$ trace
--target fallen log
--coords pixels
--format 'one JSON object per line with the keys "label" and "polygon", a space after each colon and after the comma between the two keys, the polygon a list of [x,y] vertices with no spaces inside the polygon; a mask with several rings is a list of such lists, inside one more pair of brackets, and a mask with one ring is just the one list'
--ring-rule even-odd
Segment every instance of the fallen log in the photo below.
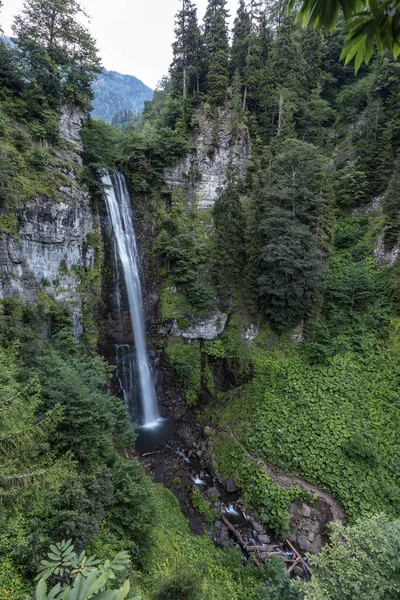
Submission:
{"label": "fallen log", "polygon": [[304,560],[301,556],[288,539],[286,539],[285,542],[289,547],[295,554],[295,555],[305,568],[311,577],[311,570],[309,566]]}
{"label": "fallen log", "polygon": [[239,533],[229,521],[223,514],[221,514],[221,518],[223,522],[245,551],[249,551],[247,549],[248,547],[243,539]]}

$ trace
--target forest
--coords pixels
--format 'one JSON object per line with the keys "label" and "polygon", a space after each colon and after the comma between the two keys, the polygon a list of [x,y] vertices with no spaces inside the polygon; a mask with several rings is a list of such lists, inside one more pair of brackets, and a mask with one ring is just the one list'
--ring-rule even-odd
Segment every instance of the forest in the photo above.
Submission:
{"label": "forest", "polygon": [[[399,398],[400,364],[400,7],[397,1],[240,0],[231,29],[226,0],[209,0],[201,22],[194,1],[182,0],[175,21],[172,64],[138,119],[120,117],[111,124],[90,117],[94,82],[103,69],[97,47],[77,0],[27,0],[13,23],[13,37],[0,40],[0,600],[232,600],[395,600],[400,597],[400,423]],[[135,447],[137,436],[117,381],[114,351],[116,326],[111,314],[113,258],[101,179],[106,170],[123,172],[131,194],[142,258],[147,332],[162,414],[201,432],[194,446],[222,483],[234,479],[243,507],[280,547],[293,533],[293,506],[317,511],[319,491],[339,507],[345,518],[324,524],[319,551],[308,553],[310,538],[300,550],[312,577],[289,573],[282,552],[263,561],[255,554],[244,554],[232,538],[215,545],[221,507],[214,497],[185,484],[180,470],[160,482]],[[49,228],[57,218],[63,219],[49,255],[45,253]],[[82,125],[78,142],[72,136],[74,114]],[[39,245],[44,266],[31,258]],[[193,517],[202,529],[193,533]],[[281,485],[287,474],[292,485]],[[64,218],[71,206],[75,216]]]}

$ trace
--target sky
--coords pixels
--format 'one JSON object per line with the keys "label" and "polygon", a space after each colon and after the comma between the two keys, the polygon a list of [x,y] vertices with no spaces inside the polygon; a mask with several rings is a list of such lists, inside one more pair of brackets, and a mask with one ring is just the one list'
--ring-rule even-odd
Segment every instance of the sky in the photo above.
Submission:
{"label": "sky", "polygon": [[[81,0],[82,5],[91,17],[91,21],[88,27],[97,42],[104,67],[125,74],[133,75],[142,80],[145,84],[154,89],[163,75],[167,74],[172,55],[171,46],[173,41],[174,17],[181,4],[180,0]],[[14,15],[19,12],[23,4],[23,0],[5,0],[0,19],[6,35],[11,35],[11,25]],[[208,0],[197,0],[199,20],[202,20]],[[231,21],[234,18],[239,0],[228,0],[228,7],[231,13]]]}

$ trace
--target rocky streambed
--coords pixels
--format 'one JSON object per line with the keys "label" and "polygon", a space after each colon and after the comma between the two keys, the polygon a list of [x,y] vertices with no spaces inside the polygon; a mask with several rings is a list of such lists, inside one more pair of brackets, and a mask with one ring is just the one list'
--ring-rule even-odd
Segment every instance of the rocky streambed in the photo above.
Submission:
{"label": "rocky streambed", "polygon": [[[233,541],[243,553],[243,563],[251,557],[258,563],[267,562],[273,556],[279,556],[286,564],[291,576],[308,578],[310,574],[306,553],[318,553],[326,540],[325,526],[330,520],[344,520],[344,512],[327,493],[297,477],[291,476],[265,465],[269,475],[283,487],[296,484],[317,496],[316,501],[309,504],[303,501],[293,503],[290,512],[290,534],[286,540],[280,539],[260,522],[255,510],[247,505],[233,478],[223,479],[215,470],[212,451],[214,430],[201,424],[188,414],[174,424],[174,430],[166,443],[139,456],[142,463],[155,480],[170,489],[179,500],[182,512],[187,517],[192,533],[199,534],[206,532],[217,546],[224,547]],[[260,464],[261,459],[253,458]]]}

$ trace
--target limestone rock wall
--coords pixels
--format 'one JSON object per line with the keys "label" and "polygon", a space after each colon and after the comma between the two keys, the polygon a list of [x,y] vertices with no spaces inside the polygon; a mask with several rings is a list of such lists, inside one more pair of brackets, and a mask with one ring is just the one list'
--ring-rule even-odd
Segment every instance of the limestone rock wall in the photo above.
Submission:
{"label": "limestone rock wall", "polygon": [[78,272],[80,268],[89,269],[94,267],[95,249],[90,245],[91,235],[98,233],[100,227],[99,220],[92,215],[89,194],[78,182],[76,172],[82,165],[80,153],[82,146],[80,131],[84,115],[81,111],[66,106],[62,112],[60,122],[60,133],[69,143],[69,149],[57,151],[63,167],[59,167],[68,178],[69,185],[63,185],[58,190],[58,197],[53,200],[38,197],[29,202],[18,215],[20,226],[17,240],[7,236],[0,237],[0,298],[16,294],[29,301],[34,301],[37,297],[39,289],[43,289],[56,299],[65,302],[72,310],[75,337],[79,339],[83,331],[82,296],[80,289],[81,279]]}
{"label": "limestone rock wall", "polygon": [[218,119],[212,119],[207,115],[205,110],[202,106],[197,113],[197,127],[191,138],[191,142],[193,150],[174,166],[165,171],[165,181],[171,190],[175,189],[186,190],[188,202],[193,203],[197,201],[199,209],[206,209],[212,207],[218,195],[218,188],[224,184],[229,163],[235,168],[239,177],[244,177],[246,173],[246,162],[251,153],[250,139],[244,126],[233,127],[231,110],[227,107],[219,107],[218,112]]}

